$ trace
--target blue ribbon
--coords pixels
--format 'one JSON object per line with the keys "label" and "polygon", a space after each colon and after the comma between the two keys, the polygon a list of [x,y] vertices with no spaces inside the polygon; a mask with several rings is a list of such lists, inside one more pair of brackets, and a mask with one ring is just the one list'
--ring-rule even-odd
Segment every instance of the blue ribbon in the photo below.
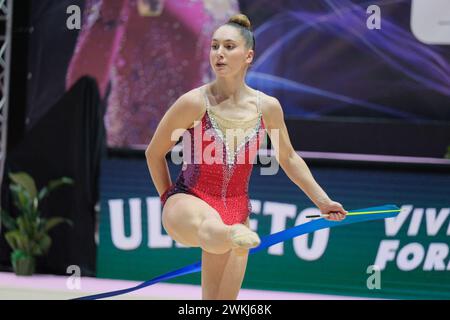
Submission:
{"label": "blue ribbon", "polygon": [[[342,226],[355,223],[390,218],[397,216],[400,210],[398,206],[390,204],[386,205],[349,211],[347,212],[366,212],[375,211],[396,210],[396,212],[373,214],[364,214],[352,216],[347,216],[343,221],[330,221],[322,218],[305,223],[286,230],[263,237],[259,246],[251,249],[248,254],[253,254],[276,244],[296,237],[305,234],[317,231],[322,229]],[[201,271],[201,260],[195,263],[167,273],[142,283],[134,287],[115,291],[87,296],[74,299],[75,300],[93,300],[105,298],[124,294],[141,289],[159,282],[168,280],[180,276]]]}

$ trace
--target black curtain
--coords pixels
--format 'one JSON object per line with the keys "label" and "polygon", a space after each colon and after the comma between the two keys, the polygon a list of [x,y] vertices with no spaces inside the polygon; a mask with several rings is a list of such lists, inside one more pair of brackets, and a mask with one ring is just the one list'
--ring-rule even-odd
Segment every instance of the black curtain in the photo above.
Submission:
{"label": "black curtain", "polygon": [[[59,225],[50,232],[53,242],[48,255],[37,258],[36,273],[65,274],[69,265],[79,265],[83,276],[95,276],[96,246],[95,240],[96,224],[96,215],[95,206],[99,199],[99,178],[101,157],[106,153],[105,132],[103,117],[105,113],[105,103],[101,101],[96,81],[91,78],[84,77],[77,82],[39,121],[31,130],[27,132],[24,138],[7,156],[2,187],[2,207],[13,214],[16,214],[9,191],[9,172],[25,171],[34,178],[38,189],[46,185],[48,181],[66,176],[75,180],[73,185],[65,186],[51,193],[48,199],[42,203],[41,212],[44,217],[61,216],[71,219],[74,223],[73,228],[66,224]],[[3,238],[5,230],[3,227],[0,239],[0,265],[3,270],[11,270],[10,261],[10,249]]]}
{"label": "black curtain", "polygon": [[70,5],[78,5],[83,13],[85,0],[39,0],[31,2],[29,17],[29,27],[32,31],[29,32],[28,57],[27,71],[29,76],[27,88],[26,127],[26,131],[30,130],[48,110],[51,107],[62,97],[66,90],[65,86],[68,66],[73,55],[77,39],[79,34],[79,30],[69,30],[66,25],[66,21],[69,16],[66,11]]}

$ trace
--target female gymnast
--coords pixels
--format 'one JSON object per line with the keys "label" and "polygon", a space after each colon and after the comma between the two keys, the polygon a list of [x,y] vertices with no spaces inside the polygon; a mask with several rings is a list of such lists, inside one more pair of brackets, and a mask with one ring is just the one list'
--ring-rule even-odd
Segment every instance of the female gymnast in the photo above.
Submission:
{"label": "female gymnast", "polygon": [[[340,203],[331,200],[315,180],[305,162],[292,147],[284,121],[283,110],[278,100],[248,86],[245,81],[246,73],[254,57],[255,41],[249,20],[244,14],[236,14],[214,32],[211,44],[210,63],[216,76],[214,81],[185,93],[170,107],[161,120],[145,152],[151,177],[161,199],[163,227],[174,240],[188,247],[200,247],[202,251],[202,270],[201,275],[202,299],[236,299],[242,284],[247,264],[249,249],[260,245],[260,237],[249,228],[248,217],[251,211],[248,193],[248,184],[253,162],[265,131],[271,138],[278,162],[287,175],[312,201],[329,220],[341,221],[347,213]],[[176,182],[172,184],[165,157],[183,134],[183,165]],[[215,161],[202,160],[208,153]],[[278,138],[271,137],[273,131],[278,129]]]}

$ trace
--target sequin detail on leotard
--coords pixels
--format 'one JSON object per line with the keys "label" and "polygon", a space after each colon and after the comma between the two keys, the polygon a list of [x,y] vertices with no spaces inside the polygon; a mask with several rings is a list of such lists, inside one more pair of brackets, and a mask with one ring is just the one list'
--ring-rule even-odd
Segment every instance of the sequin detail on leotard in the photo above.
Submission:
{"label": "sequin detail on leotard", "polygon": [[[176,180],[161,196],[162,205],[164,205],[168,197],[177,193],[186,193],[198,197],[216,209],[226,224],[244,223],[251,211],[251,206],[248,194],[248,186],[254,161],[265,133],[265,128],[260,107],[259,91],[256,91],[256,103],[258,111],[258,116],[252,119],[242,121],[221,117],[212,110],[206,92],[202,90],[206,105],[206,110],[200,122],[187,130],[183,136],[183,166]],[[232,133],[225,129],[240,129],[244,130],[237,139],[237,147]],[[233,137],[233,141],[229,141],[229,136]]]}

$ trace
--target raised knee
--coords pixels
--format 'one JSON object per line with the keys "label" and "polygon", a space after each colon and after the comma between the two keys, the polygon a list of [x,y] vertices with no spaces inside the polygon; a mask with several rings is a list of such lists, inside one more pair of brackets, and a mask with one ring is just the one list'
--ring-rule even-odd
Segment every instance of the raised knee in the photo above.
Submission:
{"label": "raised knee", "polygon": [[170,236],[175,240],[178,241],[179,236],[177,235],[182,234],[183,234],[183,231],[182,226],[179,220],[176,216],[176,212],[172,211],[173,209],[165,211],[164,211],[162,215],[162,225],[165,230],[168,234]]}
{"label": "raised knee", "polygon": [[198,230],[201,223],[201,219],[188,208],[184,205],[184,207],[180,205],[176,204],[167,211],[163,212],[162,219],[162,224],[167,233],[176,241],[186,246],[191,247],[198,247]]}
{"label": "raised knee", "polygon": [[162,224],[164,228],[168,233],[172,230],[173,226],[173,222],[172,224],[173,219],[171,213],[168,211],[163,211],[161,219]]}

